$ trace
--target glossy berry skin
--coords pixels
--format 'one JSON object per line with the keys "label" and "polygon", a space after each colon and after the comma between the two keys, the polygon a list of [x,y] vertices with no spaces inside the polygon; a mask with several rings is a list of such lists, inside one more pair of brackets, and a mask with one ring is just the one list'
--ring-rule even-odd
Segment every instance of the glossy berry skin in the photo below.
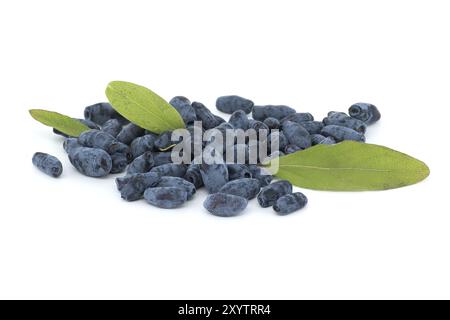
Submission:
{"label": "glossy berry skin", "polygon": [[290,121],[301,124],[302,122],[313,121],[314,119],[314,117],[309,113],[296,113],[298,112],[291,114],[280,120],[281,124],[286,121]]}
{"label": "glossy berry skin", "polygon": [[149,172],[152,168],[154,165],[154,160],[152,152],[148,151],[138,157],[135,158],[130,164],[127,170],[127,174],[142,173]]}
{"label": "glossy berry skin", "polygon": [[246,114],[249,114],[252,110],[254,104],[251,100],[243,98],[239,96],[235,95],[229,95],[227,96],[223,96],[219,97],[216,101],[216,108],[224,113],[231,114],[238,110],[242,111]]}
{"label": "glossy berry skin", "polygon": [[223,186],[219,189],[219,193],[232,194],[238,196],[243,197],[249,200],[256,197],[260,190],[260,184],[257,179],[249,178],[240,178],[242,179],[233,180],[228,182]]}
{"label": "glossy berry skin", "polygon": [[308,134],[319,134],[321,131],[324,125],[323,126],[323,122],[317,121],[305,121],[300,123],[298,123],[310,133]]}
{"label": "glossy berry skin", "polygon": [[238,111],[233,112],[228,122],[234,127],[232,128],[238,129],[247,130],[249,126],[249,120],[245,112],[241,110],[236,110]]}
{"label": "glossy berry skin", "polygon": [[305,129],[299,124],[295,122],[289,121],[285,121],[282,126],[284,135],[285,135],[289,142],[291,144],[301,148],[301,149],[305,149],[311,146],[311,140],[309,132]]}
{"label": "glossy berry skin", "polygon": [[308,201],[306,196],[303,193],[298,192],[289,194],[280,197],[273,206],[274,211],[279,215],[286,215],[296,211],[305,207]]}
{"label": "glossy berry skin", "polygon": [[334,138],[337,142],[340,142],[346,140],[351,140],[361,142],[365,142],[365,138],[363,134],[346,127],[335,125],[329,125],[327,126],[326,126],[322,129],[321,134],[326,137],[330,137]]}
{"label": "glossy berry skin", "polygon": [[270,183],[273,179],[273,176],[269,174],[265,171],[259,167],[253,164],[251,164],[247,166],[252,175],[252,178],[254,178],[258,180],[260,184],[261,187],[264,187],[270,184]]}
{"label": "glossy berry skin", "polygon": [[195,111],[196,115],[198,121],[202,121],[202,123],[203,129],[207,130],[213,128],[214,128],[223,122],[220,117],[218,118],[213,114],[211,112],[206,106],[199,102],[193,102],[192,105]]}
{"label": "glossy berry skin", "polygon": [[191,105],[191,102],[185,97],[181,96],[177,96],[173,98],[168,102],[178,111],[178,112],[181,116],[185,124],[189,124],[194,122],[197,119],[196,114],[194,109]]}
{"label": "glossy berry skin", "polygon": [[[81,119],[75,119],[77,120],[88,127],[88,128],[93,129],[100,129],[100,126],[93,122],[89,120]],[[59,135],[60,135],[64,137],[69,137],[68,135],[54,128],[53,129],[53,133]]]}
{"label": "glossy berry skin", "polygon": [[286,180],[280,180],[263,187],[257,197],[259,203],[261,207],[266,207],[273,206],[280,197],[284,195],[292,193],[292,184]]}
{"label": "glossy berry skin", "polygon": [[198,189],[202,187],[204,185],[203,182],[202,176],[200,170],[200,165],[198,164],[191,163],[188,168],[184,177],[184,179],[190,182]]}
{"label": "glossy berry skin", "polygon": [[109,154],[103,149],[83,147],[79,147],[72,150],[69,154],[69,159],[73,166],[81,173],[87,176],[92,177],[103,177],[109,174],[112,168],[112,160]]}
{"label": "glossy berry skin", "polygon": [[184,189],[175,187],[156,187],[152,188],[145,189],[144,196],[145,200],[150,204],[160,208],[171,209],[179,207],[183,205],[187,200],[188,194]]}
{"label": "glossy berry skin", "polygon": [[122,126],[118,119],[110,119],[103,124],[101,128],[102,131],[109,134],[114,137],[117,137],[122,128]]}
{"label": "glossy berry skin", "polygon": [[280,120],[292,114],[295,114],[296,112],[294,109],[288,106],[282,105],[268,105],[264,106],[254,106],[253,109],[252,113],[253,119],[259,121],[263,121],[267,118],[271,117]]}
{"label": "glossy berry skin", "polygon": [[186,169],[187,171],[186,165],[182,164],[178,164],[168,163],[169,164],[165,164],[158,166],[154,167],[149,171],[151,172],[155,172],[162,176],[185,177],[184,176],[186,173]]}
{"label": "glossy berry skin", "polygon": [[229,181],[230,181],[243,178],[249,178],[253,177],[247,165],[243,164],[227,164],[228,173],[229,177]]}
{"label": "glossy berry skin", "polygon": [[107,121],[111,119],[117,119],[122,125],[129,122],[115,111],[109,103],[99,103],[86,107],[84,111],[84,119],[92,121],[99,125],[103,125]]}
{"label": "glossy berry skin", "polygon": [[289,144],[284,148],[284,153],[286,154],[290,154],[301,150],[303,149],[295,145]]}
{"label": "glossy berry skin", "polygon": [[270,130],[277,129],[279,129],[281,125],[280,121],[277,119],[272,117],[268,117],[263,121]]}
{"label": "glossy berry skin", "polygon": [[200,165],[200,170],[202,177],[203,182],[205,187],[209,193],[216,193],[224,185],[229,181],[228,169],[226,164],[213,164],[209,165],[209,164],[204,163]]}
{"label": "glossy berry skin", "polygon": [[158,173],[147,173],[138,173],[129,175],[122,177],[116,178],[116,185],[121,194],[122,198],[127,201],[134,201],[138,200],[142,198],[145,190],[148,188],[155,187],[161,178]]}
{"label": "glossy berry skin", "polygon": [[33,156],[32,158],[32,162],[39,170],[52,177],[59,177],[62,173],[63,169],[62,164],[57,158],[51,155],[44,153],[40,152],[36,152]]}
{"label": "glossy berry skin", "polygon": [[194,184],[182,178],[178,177],[173,177],[168,176],[164,177],[161,177],[161,178],[160,182],[155,186],[160,187],[173,187],[180,188],[186,191],[187,195],[187,200],[191,200],[196,192],[196,189],[194,185]]}
{"label": "glossy berry skin", "polygon": [[369,125],[374,123],[378,121],[381,117],[381,115],[379,111],[375,105],[367,103],[363,103],[362,102],[354,104],[349,108],[349,115],[353,118],[363,121],[365,124]]}
{"label": "glossy berry skin", "polygon": [[366,131],[366,125],[363,121],[353,118],[342,112],[335,112],[331,111],[333,112],[329,112],[327,117],[323,119],[323,122],[325,126],[330,125],[336,125],[346,127],[354,130],[360,133],[365,133]]}
{"label": "glossy berry skin", "polygon": [[173,131],[167,131],[162,133],[155,139],[154,143],[154,147],[157,149],[162,150],[166,149],[175,144],[177,143],[171,140],[172,132]]}
{"label": "glossy berry skin", "polygon": [[136,138],[132,141],[130,146],[131,152],[134,158],[141,156],[143,154],[148,151],[152,151],[154,149],[155,143],[157,136],[153,134],[146,134],[146,135],[139,137]]}
{"label": "glossy berry skin", "polygon": [[126,144],[130,144],[132,141],[138,137],[142,136],[145,134],[145,130],[138,126],[132,123],[130,123],[122,127],[122,129],[117,136],[117,140],[121,142]]}
{"label": "glossy berry skin", "polygon": [[246,207],[249,201],[246,198],[230,194],[220,193],[215,193],[209,195],[206,199],[203,204],[204,208],[212,214],[216,216],[225,217],[230,217],[239,215]]}

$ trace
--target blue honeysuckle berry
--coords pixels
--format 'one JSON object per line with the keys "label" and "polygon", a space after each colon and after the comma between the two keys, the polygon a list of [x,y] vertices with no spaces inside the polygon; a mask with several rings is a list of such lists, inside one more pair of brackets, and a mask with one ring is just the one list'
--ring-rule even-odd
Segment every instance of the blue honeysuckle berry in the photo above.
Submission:
{"label": "blue honeysuckle berry", "polygon": [[32,163],[41,171],[50,176],[55,178],[60,176],[61,175],[63,170],[62,163],[54,156],[50,155],[46,153],[38,152],[37,152],[33,155],[32,159]]}

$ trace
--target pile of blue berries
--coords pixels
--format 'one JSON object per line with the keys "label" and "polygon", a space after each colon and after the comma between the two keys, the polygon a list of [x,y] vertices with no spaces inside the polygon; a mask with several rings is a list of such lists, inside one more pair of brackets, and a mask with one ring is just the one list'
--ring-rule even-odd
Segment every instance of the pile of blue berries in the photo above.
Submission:
{"label": "pile of blue berries", "polygon": [[[248,201],[256,197],[261,207],[272,207],[277,214],[285,215],[303,208],[307,203],[307,197],[299,192],[293,192],[291,183],[285,180],[272,182],[273,177],[257,164],[225,163],[208,164],[204,163],[176,164],[172,162],[171,148],[181,141],[173,141],[171,132],[164,132],[159,135],[148,131],[128,121],[119,114],[107,103],[99,103],[85,108],[84,119],[77,119],[91,129],[76,137],[70,137],[54,129],[54,133],[65,136],[63,146],[72,165],[81,173],[90,177],[103,177],[109,174],[127,172],[124,176],[116,178],[116,184],[122,198],[127,201],[134,201],[144,198],[148,203],[157,207],[169,209],[179,207],[192,198],[198,188],[205,187],[209,194],[204,203],[204,207],[211,213],[218,216],[236,216],[246,208]],[[346,140],[365,142],[366,127],[380,119],[380,113],[374,105],[366,103],[356,103],[349,108],[349,114],[332,111],[321,121],[315,121],[311,113],[300,113],[285,105],[255,106],[252,101],[238,96],[225,96],[217,98],[216,105],[218,110],[231,115],[228,122],[211,112],[204,104],[197,102],[190,102],[186,97],[176,96],[169,102],[179,113],[183,119],[189,132],[194,131],[194,121],[201,121],[204,129],[232,130],[265,129],[269,132],[268,141],[277,137],[279,142],[279,150],[268,150],[272,157],[292,153],[319,144],[333,144]],[[53,177],[59,177],[62,172],[62,163],[53,156],[38,152],[33,157],[33,164],[43,172]],[[248,145],[234,144],[233,148],[245,151]],[[203,143],[201,148],[205,148],[207,144]]]}

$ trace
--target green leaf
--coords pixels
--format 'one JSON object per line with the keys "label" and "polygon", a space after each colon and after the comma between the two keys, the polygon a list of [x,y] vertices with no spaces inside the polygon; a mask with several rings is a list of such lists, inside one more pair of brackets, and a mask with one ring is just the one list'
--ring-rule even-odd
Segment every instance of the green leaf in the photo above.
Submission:
{"label": "green leaf", "polygon": [[90,130],[91,129],[77,120],[59,113],[40,109],[32,109],[28,111],[34,119],[42,123],[47,126],[54,128],[70,136],[77,137],[84,131]]}
{"label": "green leaf", "polygon": [[130,121],[143,128],[155,133],[160,133],[185,127],[184,122],[177,110],[162,98],[149,89],[142,86],[127,82],[119,81],[114,81],[109,83],[106,89],[106,95],[113,108],[124,117]]}
{"label": "green leaf", "polygon": [[[297,186],[317,190],[350,191],[384,190],[406,186],[422,181],[429,175],[430,171],[426,164],[410,156],[382,146],[351,141],[346,141],[335,145],[318,145],[311,148],[278,158],[279,162],[279,171],[275,174],[280,178],[285,179]],[[272,166],[276,164],[272,160]]]}

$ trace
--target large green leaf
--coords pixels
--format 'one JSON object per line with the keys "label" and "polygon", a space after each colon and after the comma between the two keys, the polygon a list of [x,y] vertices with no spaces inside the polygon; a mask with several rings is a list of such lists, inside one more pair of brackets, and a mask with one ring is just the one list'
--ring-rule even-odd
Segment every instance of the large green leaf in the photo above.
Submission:
{"label": "large green leaf", "polygon": [[403,153],[382,146],[349,141],[333,145],[318,145],[311,148],[278,158],[279,162],[279,169],[275,176],[288,180],[293,184],[300,187],[319,190],[350,191],[383,190],[402,187],[416,183],[426,178],[429,174],[429,169],[425,163]]}
{"label": "large green leaf", "polygon": [[162,98],[149,89],[139,85],[128,82],[118,81],[114,81],[109,83],[106,89],[106,95],[114,109],[124,117],[130,121],[143,128],[155,133],[159,133],[185,127],[183,120],[177,110]]}
{"label": "large green leaf", "polygon": [[36,120],[46,125],[54,128],[70,136],[77,137],[84,131],[90,130],[90,128],[83,124],[78,120],[59,113],[40,109],[31,109],[29,111],[32,117]]}

